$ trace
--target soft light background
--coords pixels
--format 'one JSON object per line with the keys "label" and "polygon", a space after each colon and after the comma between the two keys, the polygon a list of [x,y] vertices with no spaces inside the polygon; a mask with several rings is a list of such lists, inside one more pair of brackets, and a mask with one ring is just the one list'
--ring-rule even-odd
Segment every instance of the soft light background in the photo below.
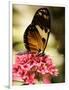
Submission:
{"label": "soft light background", "polygon": [[[45,53],[50,55],[53,59],[53,63],[56,64],[56,65],[59,70],[60,75],[56,78],[55,76],[52,81],[53,83],[57,83],[64,82],[65,80],[65,8],[63,7],[46,7],[49,9],[51,16],[51,32],[50,37],[48,43],[48,45],[45,51]],[[13,41],[13,63],[15,63],[15,54],[21,51],[25,51],[26,49],[23,42],[24,37],[23,39],[24,32],[29,24],[30,24],[34,15],[36,11],[37,10],[42,7],[45,7],[43,6],[38,6],[24,5],[14,4],[12,10],[13,10],[12,13],[13,24],[12,22],[13,29],[12,31],[13,31],[12,37]],[[22,83],[15,82],[15,84],[19,85]]]}

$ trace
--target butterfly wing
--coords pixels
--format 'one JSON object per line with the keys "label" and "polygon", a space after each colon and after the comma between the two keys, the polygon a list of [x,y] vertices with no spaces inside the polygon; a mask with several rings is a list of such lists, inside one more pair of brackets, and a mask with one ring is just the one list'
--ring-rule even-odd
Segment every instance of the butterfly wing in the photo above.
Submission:
{"label": "butterfly wing", "polygon": [[42,51],[43,47],[43,42],[41,37],[37,29],[34,25],[29,25],[24,34],[24,42],[26,47],[28,51],[34,52],[38,52]]}
{"label": "butterfly wing", "polygon": [[44,53],[45,48],[46,48],[49,36],[50,30],[50,16],[49,12],[47,8],[42,8],[38,10],[37,11],[35,14],[31,24],[29,25],[25,32],[24,37],[24,42],[26,47],[28,51],[37,52],[42,51]]}
{"label": "butterfly wing", "polygon": [[35,25],[40,34],[42,38],[43,44],[43,54],[44,52],[44,51],[47,45],[48,41],[51,28],[51,22],[49,10],[46,8],[41,8],[37,10],[32,21],[32,24]]}
{"label": "butterfly wing", "polygon": [[44,51],[47,45],[49,37],[50,31],[50,29],[46,28],[47,30],[46,31],[43,29],[38,25],[36,25],[36,27],[42,39],[43,45],[43,49],[42,49],[44,53]]}
{"label": "butterfly wing", "polygon": [[39,25],[43,30],[44,28],[45,32],[47,32],[47,28],[49,28],[50,30],[51,26],[51,22],[49,10],[46,8],[41,8],[37,10],[33,18],[32,23],[32,24],[37,25]]}

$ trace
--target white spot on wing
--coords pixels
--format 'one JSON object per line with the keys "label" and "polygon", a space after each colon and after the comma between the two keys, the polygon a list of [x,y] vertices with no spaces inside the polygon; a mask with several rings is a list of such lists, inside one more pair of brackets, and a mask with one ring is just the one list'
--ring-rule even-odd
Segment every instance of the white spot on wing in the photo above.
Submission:
{"label": "white spot on wing", "polygon": [[40,11],[39,13],[40,17],[42,14]]}
{"label": "white spot on wing", "polygon": [[[47,31],[46,33],[44,29],[43,31],[39,25],[36,25],[37,30],[38,30],[40,35],[42,36],[40,37],[47,39]],[[49,31],[49,30],[48,29],[48,31]]]}

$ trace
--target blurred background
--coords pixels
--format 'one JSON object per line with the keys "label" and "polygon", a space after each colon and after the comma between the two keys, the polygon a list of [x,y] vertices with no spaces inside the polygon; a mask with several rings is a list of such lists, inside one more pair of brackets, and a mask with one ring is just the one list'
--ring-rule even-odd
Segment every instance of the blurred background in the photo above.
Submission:
{"label": "blurred background", "polygon": [[13,47],[13,63],[15,63],[15,57],[16,53],[23,51],[26,51],[26,49],[24,45],[24,40],[23,36],[26,29],[31,22],[36,11],[40,8],[45,7],[49,9],[51,16],[51,32],[48,43],[47,47],[45,51],[45,53],[50,55],[53,59],[53,63],[55,64],[59,71],[59,76],[57,77],[53,77],[52,82],[54,83],[58,83],[65,82],[65,8],[63,7],[52,7],[48,6],[50,7],[43,6],[27,5],[17,4],[13,4],[12,7],[12,25],[13,29],[12,31]]}

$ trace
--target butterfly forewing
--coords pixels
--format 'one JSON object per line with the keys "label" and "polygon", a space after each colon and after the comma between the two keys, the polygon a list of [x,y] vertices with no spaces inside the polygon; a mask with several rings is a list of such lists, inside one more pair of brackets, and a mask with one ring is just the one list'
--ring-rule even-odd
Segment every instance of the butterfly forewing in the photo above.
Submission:
{"label": "butterfly forewing", "polygon": [[[32,24],[37,25],[38,25],[43,29],[44,28],[49,28],[50,30],[50,14],[48,9],[46,8],[41,8],[37,10],[33,18],[32,23]],[[46,30],[47,29],[45,29],[45,30]]]}

